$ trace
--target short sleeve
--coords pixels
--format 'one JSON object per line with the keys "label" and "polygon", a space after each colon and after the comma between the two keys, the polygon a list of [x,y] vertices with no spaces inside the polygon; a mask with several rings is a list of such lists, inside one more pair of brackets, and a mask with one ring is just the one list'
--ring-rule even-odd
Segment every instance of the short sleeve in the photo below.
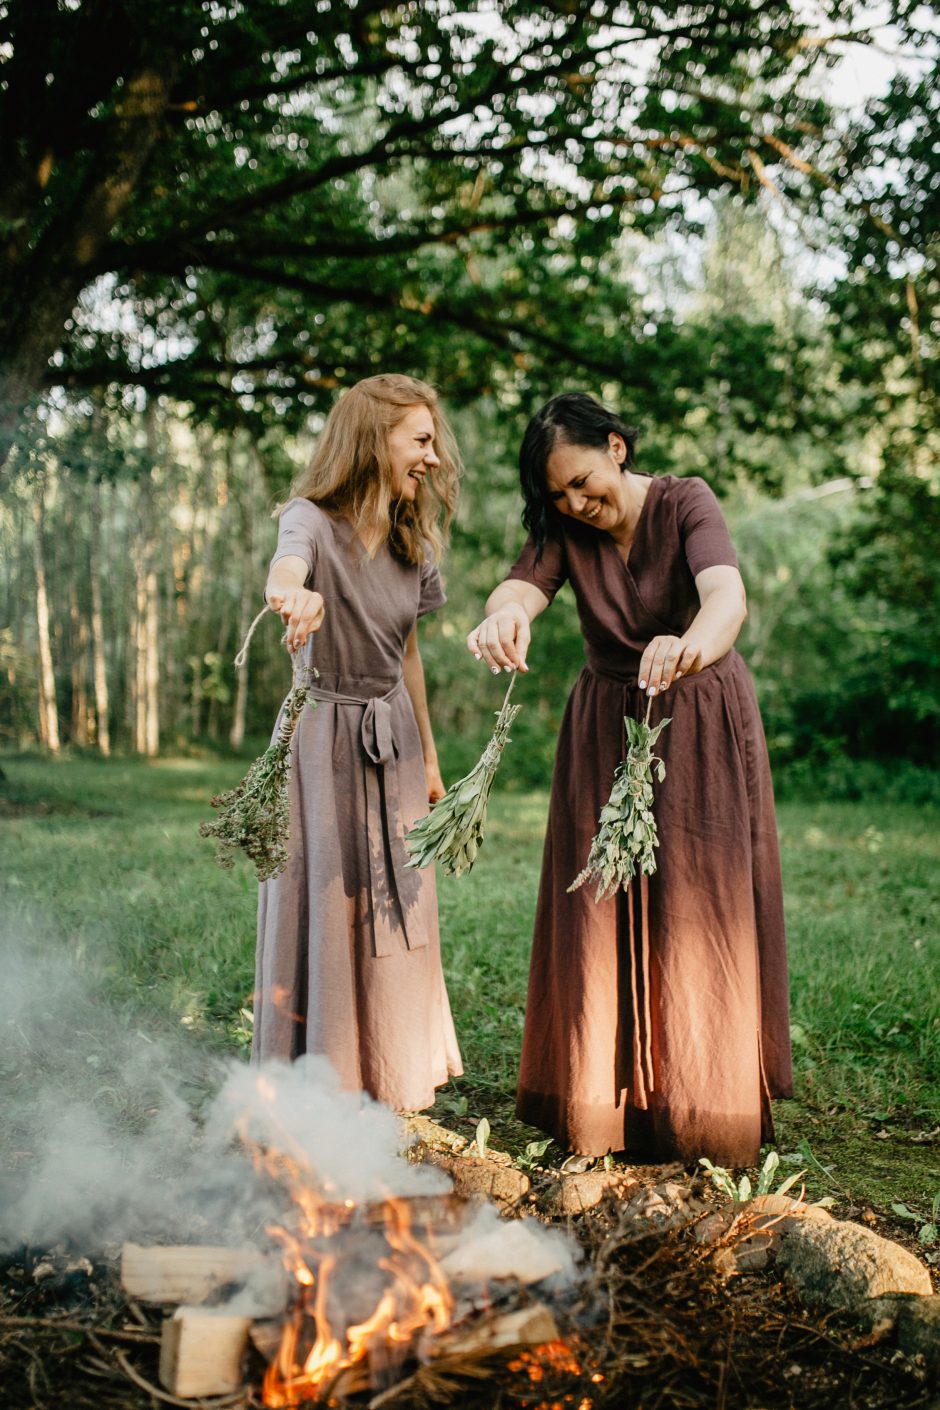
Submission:
{"label": "short sleeve", "polygon": [[551,601],[568,578],[568,564],[564,545],[559,539],[552,537],[546,539],[542,556],[536,564],[536,550],[533,536],[529,535],[516,561],[505,577],[509,580],[518,580],[530,583],[539,589]]}
{"label": "short sleeve", "polygon": [[294,498],[285,505],[278,519],[278,535],[277,546],[271,561],[271,567],[279,559],[289,556],[301,557],[308,565],[309,575],[313,573],[316,565],[318,537],[321,531],[321,518],[323,511],[306,498]]}
{"label": "short sleeve", "polygon": [[429,561],[420,566],[420,588],[418,610],[417,614],[419,618],[443,605],[447,600],[444,592],[440,574],[436,566]]}
{"label": "short sleeve", "polygon": [[704,480],[698,477],[687,477],[678,482],[679,496],[678,525],[689,567],[694,576],[710,567],[722,565],[738,567],[737,556],[716,496]]}

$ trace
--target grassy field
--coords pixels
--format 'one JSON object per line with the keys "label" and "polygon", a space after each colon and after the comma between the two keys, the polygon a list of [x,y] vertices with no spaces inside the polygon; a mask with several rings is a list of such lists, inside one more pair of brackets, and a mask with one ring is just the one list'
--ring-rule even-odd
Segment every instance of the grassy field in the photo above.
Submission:
{"label": "grassy field", "polygon": [[[797,1101],[777,1105],[779,1150],[804,1157],[812,1193],[885,1206],[900,1200],[926,1215],[940,1188],[940,908],[934,881],[940,867],[940,811],[901,804],[787,800],[779,808],[791,950],[793,1032],[799,1082]],[[213,1049],[239,1051],[251,1035],[245,1006],[253,981],[255,886],[246,867],[226,874],[212,862],[212,847],[196,835],[210,795],[235,781],[243,764],[175,758],[152,762],[71,760],[56,764],[20,757],[2,759],[6,780],[0,787],[0,912],[5,940],[52,968],[65,959],[83,969],[114,1003],[157,1025],[186,1030]],[[520,1153],[537,1135],[512,1118],[512,1096],[522,1025],[530,928],[535,901],[546,799],[544,793],[496,794],[485,853],[470,877],[440,882],[446,973],[468,1077],[443,1089],[436,1109],[442,1120],[470,1131],[483,1115],[492,1123],[493,1143]]]}

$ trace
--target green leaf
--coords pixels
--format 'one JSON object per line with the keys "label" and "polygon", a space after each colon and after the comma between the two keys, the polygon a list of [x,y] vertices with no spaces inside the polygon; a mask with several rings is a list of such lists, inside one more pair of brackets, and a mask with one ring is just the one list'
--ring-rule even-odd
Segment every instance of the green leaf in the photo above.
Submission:
{"label": "green leaf", "polygon": [[485,1157],[490,1135],[490,1124],[487,1118],[483,1117],[476,1126],[475,1143],[479,1157]]}

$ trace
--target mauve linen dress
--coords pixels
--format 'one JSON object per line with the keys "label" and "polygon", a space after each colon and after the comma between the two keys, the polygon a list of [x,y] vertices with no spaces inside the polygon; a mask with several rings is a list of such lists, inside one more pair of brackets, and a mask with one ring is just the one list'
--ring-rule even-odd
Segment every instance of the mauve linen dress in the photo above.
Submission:
{"label": "mauve linen dress", "polygon": [[654,635],[683,633],[700,607],[694,576],[712,565],[736,565],[736,556],[715,496],[701,478],[652,478],[627,560],[608,534],[565,521],[537,564],[531,538],[508,576],[532,583],[550,598],[569,579],[575,594],[588,660],[569,697],[559,736],[534,934],[517,1108],[520,1119],[553,1135],[566,1148],[592,1155],[624,1150],[643,1160],[695,1160],[702,1155],[727,1166],[753,1165],[773,1131],[770,1098],[792,1096],[787,967],[778,845],[766,745],[752,681],[742,658],[733,650],[698,674],[686,676],[653,702],[651,721],[672,717],[656,746],[668,770],[663,784],[654,784],[659,845],[655,875],[596,905],[590,883],[570,895],[566,890],[583,866],[626,744],[623,715],[641,718],[647,702],[636,681],[641,655]]}
{"label": "mauve linen dress", "polygon": [[310,565],[306,585],[323,594],[326,610],[323,626],[304,647],[304,658],[317,666],[316,709],[304,708],[293,738],[290,777],[290,858],[285,872],[260,886],[252,1060],[293,1059],[306,1052],[326,1055],[346,1089],[363,1090],[397,1110],[415,1110],[434,1104],[434,1087],[463,1072],[441,966],[434,870],[406,870],[405,832],[429,810],[422,751],[412,703],[402,678],[404,645],[418,617],[446,601],[436,567],[404,564],[384,545],[370,561],[348,520],[332,517],[307,499],[297,498],[282,510],[275,560],[294,554]]}

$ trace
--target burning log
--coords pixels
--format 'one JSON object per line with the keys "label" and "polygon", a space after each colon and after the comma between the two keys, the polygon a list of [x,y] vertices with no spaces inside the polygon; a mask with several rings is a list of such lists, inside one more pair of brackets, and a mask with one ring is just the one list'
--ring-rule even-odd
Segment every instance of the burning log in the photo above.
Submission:
{"label": "burning log", "polygon": [[[190,1245],[146,1247],[127,1242],[123,1247],[121,1259],[121,1284],[128,1296],[144,1302],[178,1304],[202,1304],[211,1300],[224,1288],[242,1286],[249,1282],[257,1286],[262,1302],[271,1302],[270,1312],[279,1311],[283,1304],[280,1262],[253,1249]],[[269,1309],[259,1307],[259,1316]]]}
{"label": "burning log", "polygon": [[536,1304],[482,1319],[471,1327],[438,1337],[433,1346],[434,1360],[458,1358],[480,1357],[525,1346],[556,1342],[560,1336],[558,1326],[550,1309],[543,1303]]}
{"label": "burning log", "polygon": [[243,1380],[242,1365],[251,1319],[247,1316],[233,1314],[221,1309],[188,1306],[178,1308],[172,1317],[166,1319],[162,1330],[159,1372],[161,1384],[173,1395],[186,1399],[228,1394],[239,1389]]}

